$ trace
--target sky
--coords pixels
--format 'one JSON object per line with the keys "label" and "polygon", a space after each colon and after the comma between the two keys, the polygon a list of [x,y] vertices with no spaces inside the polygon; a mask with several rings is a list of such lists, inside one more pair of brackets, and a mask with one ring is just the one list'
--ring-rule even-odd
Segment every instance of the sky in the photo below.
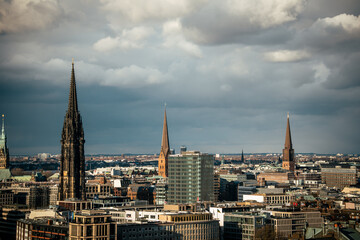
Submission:
{"label": "sky", "polygon": [[284,147],[287,111],[290,115],[293,145],[296,153],[359,153],[360,133],[360,2],[355,0],[157,0],[0,0],[0,113],[5,114],[8,147],[11,155],[45,153],[60,154],[60,137],[67,105],[70,80],[71,62],[74,57],[79,107],[84,126],[86,154],[153,153],[160,152],[164,106],[166,102],[170,145],[178,153],[180,145],[186,145],[189,149],[212,153],[239,153],[243,149],[245,153],[281,152]]}

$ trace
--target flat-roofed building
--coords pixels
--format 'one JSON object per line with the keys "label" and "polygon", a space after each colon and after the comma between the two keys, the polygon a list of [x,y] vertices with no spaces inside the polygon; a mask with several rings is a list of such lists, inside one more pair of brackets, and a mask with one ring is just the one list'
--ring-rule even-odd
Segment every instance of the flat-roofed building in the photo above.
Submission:
{"label": "flat-roofed building", "polygon": [[159,216],[159,221],[165,224],[169,224],[169,226],[172,226],[171,231],[182,237],[179,239],[196,240],[219,240],[219,220],[212,220],[212,214],[208,213],[179,213],[169,214],[164,214]]}
{"label": "flat-roofed building", "polygon": [[340,189],[354,185],[358,182],[357,174],[357,170],[355,166],[341,165],[336,166],[332,165],[321,165],[321,175],[322,183],[324,183],[329,187],[335,187]]}
{"label": "flat-roofed building", "polygon": [[179,240],[184,238],[180,235],[174,231],[175,227],[173,224],[151,223],[142,223],[144,224],[136,223],[126,223],[122,224],[118,224],[117,227],[118,236],[118,240],[135,240],[133,239],[151,240],[155,239],[158,240]]}
{"label": "flat-roofed building", "polygon": [[214,197],[214,169],[213,171],[214,163],[214,156],[209,154],[201,153],[198,151],[188,151],[178,155],[170,155],[168,161],[168,203],[171,204],[194,203],[201,201],[213,201]]}
{"label": "flat-roofed building", "polygon": [[288,183],[292,182],[295,178],[295,177],[293,172],[265,172],[257,175],[257,181],[260,182],[265,181],[269,183],[269,182],[284,183]]}
{"label": "flat-roofed building", "polygon": [[59,201],[57,203],[58,205],[68,210],[73,211],[78,211],[90,209],[93,209],[92,202],[85,200],[71,199],[67,199],[69,200]]}
{"label": "flat-roofed building", "polygon": [[88,240],[92,239],[113,240],[117,239],[116,223],[111,221],[111,215],[106,213],[105,211],[99,210],[82,210],[84,211],[74,213],[74,217],[69,224],[69,239],[72,240],[86,239]]}
{"label": "flat-roofed building", "polygon": [[68,224],[64,221],[59,221],[58,219],[44,218],[38,219],[22,219],[17,221],[16,236],[16,240],[38,240],[47,239],[68,240]]}
{"label": "flat-roofed building", "polygon": [[295,210],[297,211],[287,210],[285,209],[283,210],[272,211],[271,214],[272,215],[271,220],[274,227],[275,232],[278,237],[292,237],[295,233],[300,234],[304,233],[306,227],[311,228],[323,228],[323,219],[319,211],[301,211]]}
{"label": "flat-roofed building", "polygon": [[255,234],[256,230],[264,226],[265,222],[265,215],[259,215],[255,213],[226,213],[224,217],[224,227],[223,229],[224,239],[230,240],[245,239],[255,239]]}
{"label": "flat-roofed building", "polygon": [[256,201],[261,203],[272,204],[279,204],[284,205],[289,204],[295,201],[295,196],[287,194],[256,194],[246,195],[247,194],[243,195],[243,201]]}

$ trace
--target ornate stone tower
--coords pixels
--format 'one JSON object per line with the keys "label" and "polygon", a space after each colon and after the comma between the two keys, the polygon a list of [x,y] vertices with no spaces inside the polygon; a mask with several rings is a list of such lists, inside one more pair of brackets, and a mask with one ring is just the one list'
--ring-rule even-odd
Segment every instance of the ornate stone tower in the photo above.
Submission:
{"label": "ornate stone tower", "polygon": [[9,151],[7,145],[7,139],[5,131],[5,124],[4,115],[2,115],[2,130],[0,138],[0,169],[8,169],[9,167]]}
{"label": "ornate stone tower", "polygon": [[71,80],[69,98],[68,109],[65,116],[61,140],[60,179],[58,200],[77,199],[85,200],[86,196],[85,191],[85,167],[84,144],[85,143],[84,134],[81,117],[78,109],[76,87],[74,68],[74,62],[72,62]]}
{"label": "ornate stone tower", "polygon": [[287,119],[287,125],[286,132],[285,143],[283,151],[283,159],[282,168],[289,171],[294,171],[295,167],[294,150],[292,144],[290,126],[289,118],[289,114],[288,112]]}
{"label": "ornate stone tower", "polygon": [[158,162],[158,167],[159,175],[163,176],[164,178],[167,177],[168,177],[168,157],[170,154],[170,150],[168,133],[167,120],[166,111],[166,107],[165,105],[164,119],[163,132],[162,136],[162,140],[161,149]]}

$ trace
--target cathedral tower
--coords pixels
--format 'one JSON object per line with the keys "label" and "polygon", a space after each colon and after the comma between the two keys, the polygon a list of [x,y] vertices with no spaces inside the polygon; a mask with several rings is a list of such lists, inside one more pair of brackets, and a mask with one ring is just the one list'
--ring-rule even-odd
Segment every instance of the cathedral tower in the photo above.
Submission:
{"label": "cathedral tower", "polygon": [[7,139],[5,131],[5,124],[4,115],[2,115],[2,130],[0,138],[0,169],[8,169],[9,167],[9,151],[7,145]]}
{"label": "cathedral tower", "polygon": [[168,157],[170,154],[170,150],[168,133],[167,118],[166,111],[166,107],[165,105],[164,119],[163,132],[162,136],[162,140],[161,149],[158,162],[158,169],[159,175],[163,176],[164,178],[167,177],[168,177]]}
{"label": "cathedral tower", "polygon": [[85,191],[85,167],[84,144],[85,143],[84,134],[80,113],[78,109],[76,87],[74,67],[74,62],[72,62],[72,66],[70,88],[68,108],[64,119],[64,123],[62,132],[61,143],[60,175],[59,194],[58,200],[77,199],[85,200],[86,196]]}
{"label": "cathedral tower", "polygon": [[289,114],[288,112],[287,119],[287,125],[286,132],[285,143],[283,151],[283,159],[282,168],[289,171],[294,171],[295,167],[294,150],[292,144],[290,126],[289,118]]}

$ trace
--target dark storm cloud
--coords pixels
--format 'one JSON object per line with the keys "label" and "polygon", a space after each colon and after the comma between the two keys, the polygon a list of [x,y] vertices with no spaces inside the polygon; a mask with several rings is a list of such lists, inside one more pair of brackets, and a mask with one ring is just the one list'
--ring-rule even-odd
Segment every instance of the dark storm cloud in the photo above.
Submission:
{"label": "dark storm cloud", "polygon": [[341,59],[343,60],[338,63],[338,66],[333,68],[333,73],[330,75],[328,80],[324,83],[326,87],[331,88],[335,88],[339,89],[359,87],[360,85],[360,73],[359,64],[358,64],[360,60],[360,52],[358,53],[350,56],[345,59]]}
{"label": "dark storm cloud", "polygon": [[[67,106],[71,59],[75,56],[75,68],[78,90],[79,107],[83,119],[86,143],[86,153],[156,153],[160,148],[164,103],[168,104],[168,118],[171,147],[178,149],[181,144],[206,152],[244,152],[280,152],[283,145],[286,120],[286,112],[290,111],[294,145],[297,152],[357,152],[360,133],[357,121],[360,113],[359,74],[356,64],[359,60],[359,7],[356,1],[284,1],[280,0],[234,1],[184,1],[158,0],[159,6],[142,0],[119,2],[114,0],[88,1],[61,1],[46,0],[36,11],[32,9],[28,14],[40,17],[39,11],[50,7],[55,16],[44,15],[43,24],[30,29],[23,24],[18,11],[11,12],[7,19],[14,16],[13,30],[0,35],[0,111],[6,114],[9,146],[12,154],[32,154],[40,152],[59,153],[60,146],[59,142],[64,116]],[[22,1],[11,1],[7,7],[14,9]],[[26,0],[32,6],[40,3],[33,0]],[[6,19],[0,22],[5,25]]]}

